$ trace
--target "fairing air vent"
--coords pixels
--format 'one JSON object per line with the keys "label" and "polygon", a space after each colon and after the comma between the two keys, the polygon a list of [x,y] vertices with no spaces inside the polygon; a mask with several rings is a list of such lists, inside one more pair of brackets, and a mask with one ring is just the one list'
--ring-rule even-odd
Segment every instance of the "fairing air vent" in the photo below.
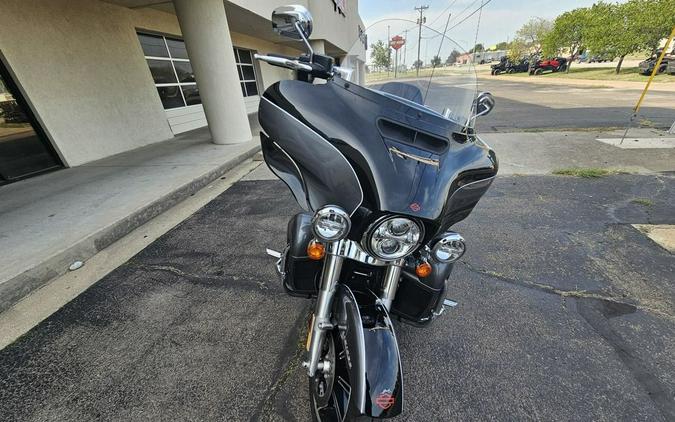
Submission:
{"label": "fairing air vent", "polygon": [[383,119],[378,119],[378,128],[380,133],[383,138],[406,144],[436,154],[442,154],[448,149],[448,140],[443,138],[430,135],[400,124]]}

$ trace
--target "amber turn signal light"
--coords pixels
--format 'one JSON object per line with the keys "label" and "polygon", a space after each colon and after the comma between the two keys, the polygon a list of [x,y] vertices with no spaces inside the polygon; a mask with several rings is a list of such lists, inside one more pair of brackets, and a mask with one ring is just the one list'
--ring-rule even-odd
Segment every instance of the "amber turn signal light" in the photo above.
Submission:
{"label": "amber turn signal light", "polygon": [[432,266],[427,262],[422,262],[416,266],[416,275],[419,277],[424,278],[430,275],[432,271]]}
{"label": "amber turn signal light", "polygon": [[325,248],[323,244],[319,242],[315,241],[311,241],[307,247],[307,253],[309,258],[313,260],[321,260],[325,255]]}

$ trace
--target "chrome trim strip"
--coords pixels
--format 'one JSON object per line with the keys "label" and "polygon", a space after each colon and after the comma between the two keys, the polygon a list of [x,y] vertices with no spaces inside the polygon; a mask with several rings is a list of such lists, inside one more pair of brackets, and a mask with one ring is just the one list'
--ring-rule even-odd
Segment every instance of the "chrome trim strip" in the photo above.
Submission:
{"label": "chrome trim strip", "polygon": [[394,147],[389,147],[389,151],[400,158],[404,159],[408,158],[425,164],[437,167],[441,166],[439,160],[435,159],[426,158],[404,152]]}
{"label": "chrome trim strip", "polygon": [[[349,213],[350,217],[353,215],[363,202],[364,198],[364,192],[361,186],[360,181],[353,167],[342,153],[332,144],[311,128],[286,111],[263,96],[262,99],[264,100],[281,111],[316,135],[319,138],[325,142],[331,147],[345,160],[349,167],[352,171],[357,182],[361,195],[361,199],[357,206]],[[311,206],[309,202],[307,206]]]}
{"label": "chrome trim strip", "polygon": [[370,255],[362,249],[358,242],[349,239],[345,239],[340,241],[336,248],[328,253],[332,253],[338,256],[374,266],[386,266],[392,264],[389,262],[383,261]]}

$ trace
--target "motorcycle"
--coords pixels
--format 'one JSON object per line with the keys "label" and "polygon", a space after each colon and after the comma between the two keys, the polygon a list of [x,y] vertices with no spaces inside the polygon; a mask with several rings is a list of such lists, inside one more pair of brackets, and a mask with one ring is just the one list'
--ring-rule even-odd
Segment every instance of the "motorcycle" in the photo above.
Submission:
{"label": "motorcycle", "polygon": [[[308,53],[295,57],[276,54],[254,55],[257,60],[296,71],[296,79],[276,82],[265,91],[259,104],[260,140],[265,163],[288,187],[303,211],[289,219],[286,246],[282,251],[266,250],[277,259],[276,267],[288,294],[317,300],[307,334],[307,358],[303,363],[309,379],[309,397],[312,416],[316,421],[342,421],[363,418],[390,418],[403,412],[402,368],[393,320],[423,327],[457,303],[444,298],[454,263],[466,252],[465,238],[450,229],[452,225],[466,218],[492,183],[499,167],[495,153],[477,136],[474,126],[476,117],[490,113],[495,103],[489,92],[477,95],[474,67],[407,67],[397,52],[386,68],[371,61],[366,72],[368,39],[386,39],[388,29],[393,35],[416,23],[399,18],[379,22],[365,32],[337,67],[333,58],[313,52],[308,40],[313,25],[310,13],[303,6],[283,6],[272,13],[273,28],[279,35],[304,43]],[[439,52],[459,48],[448,37],[424,26],[418,31],[424,39],[434,33]]]}

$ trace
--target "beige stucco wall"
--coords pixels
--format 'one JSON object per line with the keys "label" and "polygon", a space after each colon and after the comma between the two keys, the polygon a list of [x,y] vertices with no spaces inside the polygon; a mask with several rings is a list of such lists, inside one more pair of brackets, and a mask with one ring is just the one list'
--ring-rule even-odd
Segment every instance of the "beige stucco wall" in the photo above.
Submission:
{"label": "beige stucco wall", "polygon": [[173,137],[136,35],[136,27],[176,34],[180,33],[176,16],[151,9],[134,10],[92,0],[0,0],[0,49],[52,141],[67,165],[74,166]]}
{"label": "beige stucco wall", "polygon": [[345,17],[334,10],[334,4],[332,0],[307,0],[307,6],[311,13],[314,21],[314,29],[311,38],[326,40],[347,53],[358,37],[358,26],[360,25],[364,31],[365,29],[358,13],[359,0],[347,0],[346,5]]}

